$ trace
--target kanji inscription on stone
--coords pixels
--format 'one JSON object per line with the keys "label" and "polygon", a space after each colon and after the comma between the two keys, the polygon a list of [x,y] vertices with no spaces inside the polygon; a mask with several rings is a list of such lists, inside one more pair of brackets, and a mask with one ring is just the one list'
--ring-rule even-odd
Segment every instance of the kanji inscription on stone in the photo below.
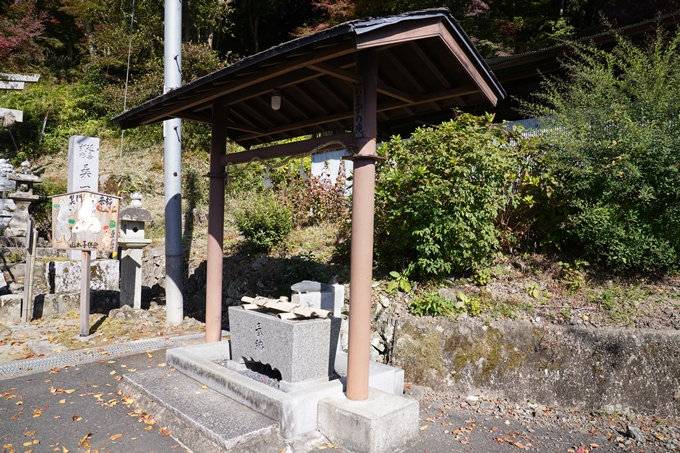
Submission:
{"label": "kanji inscription on stone", "polygon": [[96,192],[98,189],[99,139],[97,138],[82,136],[71,136],[69,140],[68,171],[68,179],[67,188],[68,192],[76,192],[84,190]]}

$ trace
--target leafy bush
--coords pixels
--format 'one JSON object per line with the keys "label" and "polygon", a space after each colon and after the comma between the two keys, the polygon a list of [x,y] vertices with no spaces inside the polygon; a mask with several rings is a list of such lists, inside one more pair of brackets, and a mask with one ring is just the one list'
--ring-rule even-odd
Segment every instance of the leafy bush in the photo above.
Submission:
{"label": "leafy bush", "polygon": [[290,209],[281,204],[269,191],[264,193],[252,194],[241,203],[234,213],[237,228],[245,237],[248,243],[253,246],[256,250],[269,251],[283,242],[292,228],[292,221]]}
{"label": "leafy bush", "polygon": [[[26,159],[33,159],[43,153],[55,153],[68,148],[68,141],[71,135],[84,135],[105,138],[112,136],[105,117],[107,113],[106,103],[102,98],[100,86],[85,83],[69,85],[63,84],[39,83],[31,86],[22,91],[0,94],[0,104],[7,108],[24,110],[24,121],[11,126],[15,138],[20,148],[20,154],[13,160],[17,162]],[[40,140],[43,121],[49,111],[49,115],[44,137]],[[13,149],[13,143],[0,143],[0,148]]]}
{"label": "leafy bush", "polygon": [[296,175],[292,178],[284,179],[279,184],[279,195],[281,199],[292,211],[295,225],[300,226],[306,226],[318,224],[325,222],[337,223],[349,221],[350,215],[350,199],[345,195],[346,185],[344,163],[341,163],[339,175],[333,182],[327,173],[320,176],[313,176],[303,179]]}
{"label": "leafy bush", "polygon": [[655,39],[650,39],[643,47],[636,47],[619,35],[616,48],[610,52],[600,50],[592,45],[576,46],[572,56],[564,63],[569,75],[569,80],[545,79],[536,104],[525,106],[528,113],[545,118],[546,139],[549,144],[547,155],[563,204],[564,216],[559,226],[566,233],[557,244],[563,248],[581,249],[588,261],[606,266],[615,271],[660,271],[678,268],[680,257],[680,93],[677,88],[680,84],[680,32],[669,38],[660,30]]}
{"label": "leafy bush", "polygon": [[442,297],[437,294],[437,292],[430,292],[417,297],[414,299],[409,308],[411,313],[415,316],[449,316],[456,312],[456,306],[453,301]]}
{"label": "leafy bush", "polygon": [[510,152],[507,129],[491,123],[493,115],[478,117],[462,113],[457,119],[443,123],[435,128],[419,128],[408,141],[395,137],[381,149],[389,159],[379,167],[376,192],[376,254],[381,265],[393,269],[404,269],[404,275],[443,277],[455,272],[487,267],[499,249],[499,232],[494,223],[500,211],[507,207],[513,198],[510,187],[515,161]]}
{"label": "leafy bush", "polygon": [[392,271],[388,274],[394,279],[390,281],[387,286],[387,292],[393,293],[400,290],[407,293],[411,291],[412,287],[411,284],[406,276],[396,271]]}

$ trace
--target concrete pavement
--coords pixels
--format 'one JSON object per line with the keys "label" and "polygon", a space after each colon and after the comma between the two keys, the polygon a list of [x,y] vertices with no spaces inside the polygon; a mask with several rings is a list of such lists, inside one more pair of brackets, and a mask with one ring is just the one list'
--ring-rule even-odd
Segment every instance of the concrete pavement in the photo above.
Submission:
{"label": "concrete pavement", "polygon": [[[3,453],[18,452],[160,452],[189,451],[180,441],[189,441],[197,423],[215,432],[233,430],[231,444],[193,442],[195,453],[219,451],[278,453],[285,452],[302,453],[325,450],[347,453],[341,446],[333,445],[316,431],[285,442],[278,434],[276,426],[268,419],[201,385],[166,365],[164,348],[128,355],[122,352],[95,357],[92,362],[52,368],[42,372],[24,371],[11,377],[0,377],[0,444]],[[542,408],[530,403],[516,404],[484,398],[448,395],[409,385],[406,391],[408,396],[420,400],[420,436],[402,451],[410,453],[423,452],[469,452],[473,453],[530,451],[576,453],[629,451],[639,453],[674,451],[680,431],[676,420],[657,420],[636,418],[632,415],[561,411],[556,408]],[[138,373],[144,373],[158,381],[156,388],[163,401],[137,394],[125,383]],[[631,423],[639,424],[641,439],[626,430]],[[172,407],[181,407],[180,415]]]}

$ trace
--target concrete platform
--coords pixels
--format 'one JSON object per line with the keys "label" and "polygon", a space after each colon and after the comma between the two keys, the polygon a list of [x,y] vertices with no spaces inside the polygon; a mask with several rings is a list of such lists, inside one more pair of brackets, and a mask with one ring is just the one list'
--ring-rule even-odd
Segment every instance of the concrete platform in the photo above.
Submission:
{"label": "concrete platform", "polygon": [[[389,394],[401,396],[404,390],[404,371],[399,368],[371,361],[369,364],[369,387],[382,391]],[[347,353],[338,351],[335,360],[335,372],[342,377],[340,379],[343,384],[343,387],[346,391],[347,362],[348,358]]]}
{"label": "concrete platform", "polygon": [[419,432],[419,405],[417,401],[401,396],[392,395],[369,387],[369,398],[361,401],[348,400],[344,394],[337,395],[326,398],[319,402],[318,423],[318,428],[332,443],[341,445],[353,453],[379,453],[398,450],[417,437]]}
{"label": "concrete platform", "polygon": [[214,343],[196,345],[168,350],[166,354],[167,363],[188,376],[218,392],[260,413],[265,414],[280,424],[281,435],[286,439],[316,430],[318,401],[326,397],[343,393],[343,384],[338,379],[321,383],[288,393],[271,387],[244,376],[235,371],[214,363],[213,360],[230,360],[230,350],[228,340]]}
{"label": "concrete platform", "polygon": [[177,371],[171,371],[165,367],[125,375],[119,387],[135,400],[135,404],[154,416],[160,426],[166,427],[173,435],[194,452],[242,452],[246,453],[279,452],[286,449],[286,443],[280,434],[277,422],[236,402],[213,390],[204,388],[201,384]]}

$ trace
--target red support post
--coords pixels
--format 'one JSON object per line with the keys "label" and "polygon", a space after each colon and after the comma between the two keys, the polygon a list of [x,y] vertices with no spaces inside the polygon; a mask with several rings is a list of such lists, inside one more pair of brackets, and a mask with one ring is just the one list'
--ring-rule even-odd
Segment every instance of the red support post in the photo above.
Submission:
{"label": "red support post", "polygon": [[208,230],[206,291],[206,343],[221,341],[222,305],[223,240],[225,192],[224,168],[221,162],[222,157],[226,152],[226,140],[228,108],[222,105],[218,99],[213,102],[213,119],[210,155],[210,172]]}
{"label": "red support post", "polygon": [[363,76],[363,86],[357,86],[355,97],[355,142],[359,151],[354,157],[350,278],[350,301],[348,355],[347,398],[353,400],[364,400],[368,398],[369,365],[370,357],[370,325],[372,282],[374,207],[375,173],[377,122],[377,57],[373,51],[366,50],[357,55],[357,68],[359,75]]}

